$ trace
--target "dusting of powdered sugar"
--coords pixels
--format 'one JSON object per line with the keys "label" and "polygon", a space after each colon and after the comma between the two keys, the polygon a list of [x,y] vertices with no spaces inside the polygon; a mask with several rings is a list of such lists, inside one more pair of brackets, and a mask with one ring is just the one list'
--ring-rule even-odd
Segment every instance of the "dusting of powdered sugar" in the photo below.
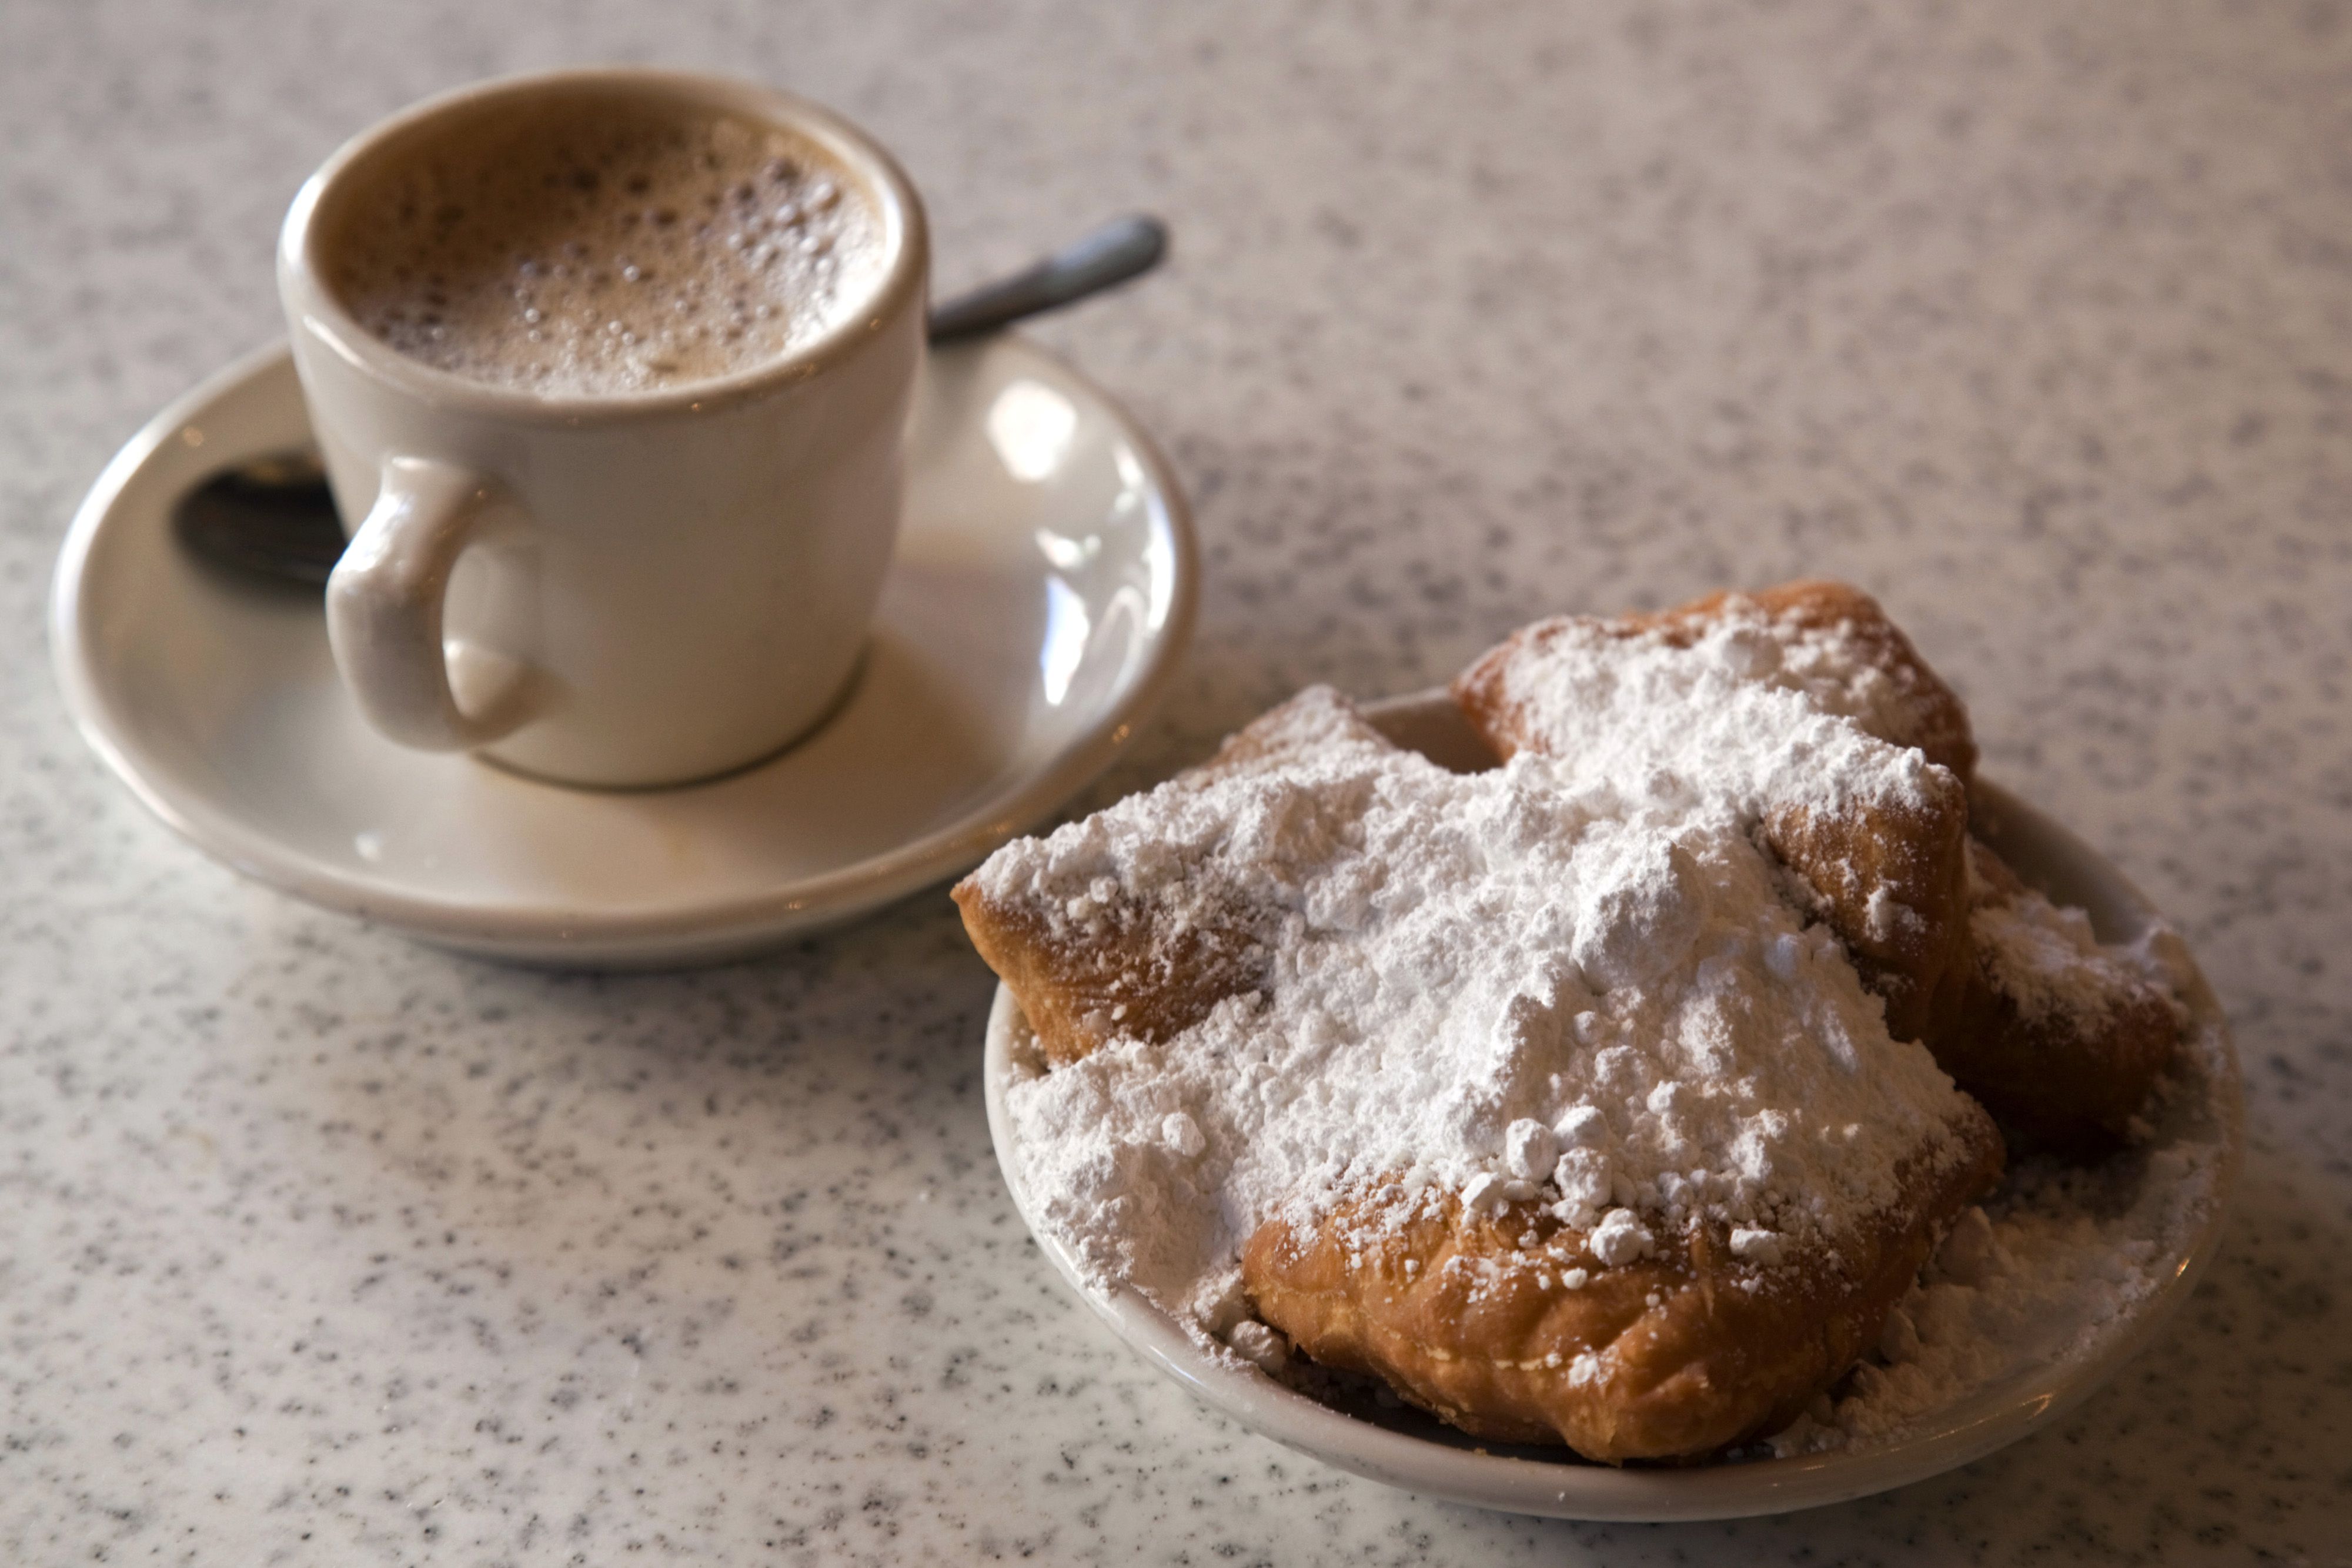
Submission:
{"label": "dusting of powdered sugar", "polygon": [[1915,747],[1892,740],[1907,727],[1910,695],[1866,659],[1852,636],[1768,616],[1749,601],[1735,600],[1687,641],[1657,629],[1627,634],[1605,622],[1569,618],[1531,628],[1502,674],[1499,695],[1529,742],[1569,762],[1579,777],[1636,779],[1661,768],[1753,816],[1769,804],[1841,812],[1859,804],[1916,808],[1958,781]]}
{"label": "dusting of powdered sugar", "polygon": [[[2158,1085],[2148,1113],[2153,1124],[2141,1144],[2091,1166],[2042,1155],[2013,1165],[1997,1197],[1957,1222],[1915,1286],[1889,1316],[1874,1351],[1799,1420],[1756,1447],[1755,1455],[1791,1455],[1901,1441],[1925,1420],[1974,1419],[1960,1403],[1979,1394],[2021,1401],[2048,1391],[2053,1369],[2092,1365],[2129,1327],[2144,1327],[2159,1296],[2186,1294],[2185,1261],[2207,1247],[2227,1191],[2235,1092],[2231,1047],[2217,1019],[2207,1018],[2189,1030],[2173,1071]],[[2104,955],[2176,993],[2186,988],[2186,955],[2168,931],[2157,925],[2130,948],[2104,948]]]}
{"label": "dusting of powdered sugar", "polygon": [[2014,1004],[2021,1018],[2031,1024],[2053,1018],[2095,1021],[2111,1012],[2118,998],[2137,992],[2144,977],[2128,953],[2101,946],[2085,911],[2056,905],[2041,893],[2028,888],[2009,898],[1978,904],[1970,913],[1970,935],[1993,984]]}
{"label": "dusting of powdered sugar", "polygon": [[[1966,1104],[1921,1045],[1894,1040],[1838,940],[1791,906],[1721,768],[1688,748],[1612,776],[1527,751],[1486,773],[1456,775],[1378,737],[1333,693],[1316,689],[1248,732],[1262,747],[1248,763],[1176,781],[992,856],[976,877],[984,896],[1042,917],[1053,941],[1082,940],[1121,910],[1147,909],[1163,938],[1188,924],[1249,931],[1261,945],[1262,978],[1168,1040],[1115,1038],[1076,1064],[1030,1071],[1004,1091],[1023,1179],[1042,1221],[1098,1288],[1131,1284],[1203,1337],[1235,1326],[1239,1248],[1276,1213],[1302,1222],[1378,1184],[1485,1207],[1538,1199],[1581,1230],[1604,1265],[1633,1260],[1701,1219],[1728,1227],[1734,1254],[1757,1270],[1774,1265],[1787,1242],[1838,1233],[1897,1199],[1896,1165],[1958,1152],[1946,1133]],[[1815,758],[1902,773],[1850,720],[1818,715],[1800,730]]]}
{"label": "dusting of powdered sugar", "polygon": [[1745,655],[1761,667],[1756,680],[1800,693],[1821,709],[1855,720],[1870,736],[1909,746],[1927,725],[1929,683],[1907,662],[1889,660],[1858,636],[1853,622],[1842,620],[1829,624],[1807,624],[1790,615],[1774,616],[1752,600],[1735,594],[1725,601],[1715,617],[1724,632],[1769,638],[1774,652],[1761,659]]}

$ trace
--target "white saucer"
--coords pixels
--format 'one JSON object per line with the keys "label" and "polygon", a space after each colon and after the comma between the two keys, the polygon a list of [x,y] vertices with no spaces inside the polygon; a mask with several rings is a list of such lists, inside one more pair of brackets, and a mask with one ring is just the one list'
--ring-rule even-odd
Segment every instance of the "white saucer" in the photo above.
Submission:
{"label": "white saucer", "polygon": [[659,791],[600,793],[534,782],[466,758],[406,751],[367,729],[336,678],[317,597],[247,586],[191,559],[172,537],[168,510],[187,487],[227,464],[310,442],[299,388],[282,346],[234,365],[161,413],[108,465],[75,519],[58,570],[52,602],[53,649],[68,706],[86,737],[148,806],[182,834],[233,868],[320,905],[364,916],[435,945],[509,959],[558,965],[646,966],[719,960],[845,920],[963,870],[1046,814],[1108,765],[1165,686],[1192,624],[1198,569],[1186,507],[1168,465],[1131,420],[1073,370],[1018,338],[1002,337],[934,355],[916,420],[907,519],[862,675],[841,709],[816,735],[767,763],[704,785]]}
{"label": "white saucer", "polygon": [[[1998,1364],[1966,1393],[1884,1437],[1824,1452],[1674,1468],[1615,1468],[1581,1462],[1559,1451],[1483,1444],[1412,1409],[1343,1411],[1292,1389],[1234,1357],[1206,1352],[1176,1322],[1130,1288],[1105,1296],[1086,1284],[1076,1261],[1043,1225],[1043,1208],[1025,1188],[1004,1103],[1005,1085],[1045,1071],[1017,1002],[1000,986],[987,1027],[983,1092],[999,1165],[1019,1211],[1055,1270],[1120,1338],[1204,1403],[1258,1433],[1331,1465],[1415,1493],[1515,1512],[1591,1521],[1685,1521],[1773,1513],[1840,1502],[1906,1484],[1964,1464],[2053,1422],[2147,1347],[2190,1291],[2216,1249],[2243,1141],[2240,1086],[2225,1020],[2212,992],[2191,964],[2180,979],[2191,1016],[2181,1092],[2152,1109],[2153,1135],[2125,1155],[2124,1179],[2104,1193],[2124,1218],[2104,1230],[2074,1278],[2139,1276],[2162,1281],[2147,1294],[2053,1312],[2016,1342],[1997,1344]],[[2129,942],[2159,918],[2116,869],[2065,830],[2004,790],[1978,780],[1978,823],[2028,883],[2088,912],[2102,941]],[[1457,768],[1492,760],[1442,691],[1366,705],[1364,713],[1392,739]]]}

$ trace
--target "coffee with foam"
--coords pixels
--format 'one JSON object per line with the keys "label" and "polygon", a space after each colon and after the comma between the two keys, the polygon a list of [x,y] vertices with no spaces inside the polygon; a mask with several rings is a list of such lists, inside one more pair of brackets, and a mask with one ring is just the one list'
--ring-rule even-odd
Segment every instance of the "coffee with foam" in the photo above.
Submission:
{"label": "coffee with foam", "polygon": [[596,102],[445,140],[378,178],[349,205],[326,262],[331,287],[361,326],[404,355],[474,381],[534,392],[573,396],[647,392],[728,376],[772,361],[822,338],[871,303],[887,267],[887,236],[872,200],[847,170],[808,138],[741,118]]}

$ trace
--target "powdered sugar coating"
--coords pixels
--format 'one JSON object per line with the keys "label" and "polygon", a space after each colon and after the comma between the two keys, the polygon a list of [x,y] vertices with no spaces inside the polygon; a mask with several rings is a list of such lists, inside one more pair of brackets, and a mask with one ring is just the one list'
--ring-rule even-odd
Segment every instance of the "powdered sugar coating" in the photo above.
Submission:
{"label": "powdered sugar coating", "polygon": [[1901,747],[1926,747],[1931,754],[1958,751],[1972,760],[1973,748],[1958,700],[1910,653],[1907,643],[1881,615],[1868,630],[1853,620],[1842,618],[1824,623],[1794,612],[1776,614],[1746,595],[1733,594],[1725,598],[1717,615],[1726,630],[1744,639],[1763,636],[1773,645],[1769,656],[1747,655],[1762,680],[1801,694],[1822,710],[1853,719],[1866,734]]}
{"label": "powdered sugar coating", "polygon": [[2029,888],[2004,901],[1979,904],[1970,914],[1970,931],[1989,978],[2016,1007],[2021,1018],[2030,1023],[2058,1018],[2090,1026],[2113,1010],[2119,998],[2134,994],[2145,982],[2124,955],[2101,947],[2084,911],[2057,906],[2042,894]]}
{"label": "powdered sugar coating", "polygon": [[1642,789],[1658,776],[1752,817],[1771,805],[1799,805],[1836,815],[1859,806],[1916,810],[1958,781],[1915,747],[1896,740],[1916,727],[1913,693],[1871,660],[1854,637],[1837,629],[1807,627],[1735,596],[1711,620],[1671,632],[1664,626],[1628,634],[1619,622],[1562,618],[1521,632],[1522,653],[1502,665],[1498,696],[1529,740],[1564,761],[1574,778]]}
{"label": "powdered sugar coating", "polygon": [[[1745,1256],[1767,1267],[1783,1237],[1834,1235],[1895,1200],[1896,1162],[1933,1153],[1964,1103],[1922,1047],[1893,1040],[1839,943],[1791,907],[1738,805],[1654,767],[1616,781],[1530,753],[1486,774],[1454,775],[1370,734],[1333,693],[1304,694],[1238,765],[1139,795],[1053,835],[1008,845],[977,873],[984,895],[1046,913],[1057,939],[1076,941],[1118,909],[1147,908],[1161,932],[1202,924],[1260,933],[1264,979],[1166,1042],[1117,1039],[1080,1061],[1010,1086],[1005,1100],[1045,1218],[1101,1283],[1133,1283],[1183,1321],[1213,1328],[1244,1239],[1278,1210],[1302,1219],[1376,1181],[1478,1201],[1532,1186],[1609,1260],[1639,1257],[1656,1238],[1705,1219],[1753,1233]],[[1161,1129],[1181,1113],[1203,1134],[1202,1154],[1178,1158]],[[1831,716],[1818,747],[1850,756],[1860,731]],[[1528,1124],[1548,1131],[1555,1163],[1541,1185],[1525,1175],[1544,1142]]]}
{"label": "powdered sugar coating", "polygon": [[[1947,1413],[1970,1394],[2086,1355],[2141,1315],[2161,1292],[2177,1289],[2183,1260],[2225,1197],[2230,1152],[2226,1106],[2234,1096],[2231,1046],[2216,1016],[2189,1033],[2174,1072],[2159,1088],[2150,1134],[2136,1148],[2091,1167],[2046,1156],[2012,1167],[2000,1193],[1956,1224],[1916,1285],[1888,1320],[1876,1354],[1803,1417],[1760,1447],[1784,1456],[1896,1441],[1923,1419]],[[2132,946],[2102,946],[2099,957],[2169,994],[2185,989],[2187,961],[2176,936],[2158,924]]]}

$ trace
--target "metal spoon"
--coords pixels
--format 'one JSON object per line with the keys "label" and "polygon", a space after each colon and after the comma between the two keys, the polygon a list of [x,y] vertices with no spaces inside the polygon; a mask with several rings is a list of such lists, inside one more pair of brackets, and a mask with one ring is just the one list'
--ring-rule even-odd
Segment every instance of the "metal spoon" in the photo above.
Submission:
{"label": "metal spoon", "polygon": [[990,332],[1019,319],[1063,307],[1137,277],[1156,266],[1167,253],[1168,233],[1160,220],[1144,214],[1115,219],[1019,272],[974,288],[930,309],[928,326],[931,342],[942,343]]}
{"label": "metal spoon", "polygon": [[[322,589],[346,543],[316,451],[298,450],[258,456],[214,475],[185,494],[173,508],[173,531],[194,555],[244,575]],[[1159,219],[1140,214],[1114,220],[1017,273],[981,287],[931,308],[928,333],[935,344],[963,340],[1077,301],[1150,271],[1165,256],[1169,235]]]}

